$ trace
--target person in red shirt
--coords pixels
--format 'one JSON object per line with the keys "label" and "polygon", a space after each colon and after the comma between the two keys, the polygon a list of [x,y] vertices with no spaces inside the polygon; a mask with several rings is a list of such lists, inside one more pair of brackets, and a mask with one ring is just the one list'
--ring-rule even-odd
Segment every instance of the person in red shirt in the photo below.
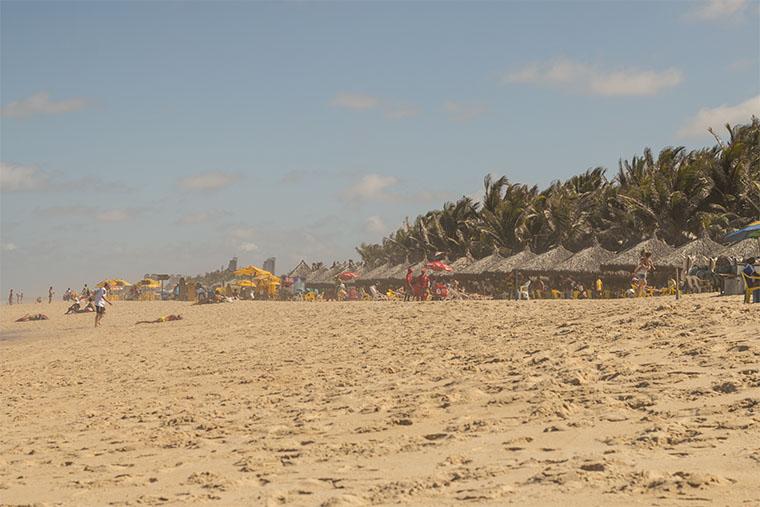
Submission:
{"label": "person in red shirt", "polygon": [[411,267],[409,267],[405,278],[405,284],[404,288],[405,290],[404,297],[404,301],[410,301],[413,297],[413,286],[414,278],[413,271]]}
{"label": "person in red shirt", "polygon": [[417,279],[417,295],[420,300],[425,301],[427,298],[427,291],[429,286],[430,280],[427,274],[427,269],[423,268],[420,275]]}

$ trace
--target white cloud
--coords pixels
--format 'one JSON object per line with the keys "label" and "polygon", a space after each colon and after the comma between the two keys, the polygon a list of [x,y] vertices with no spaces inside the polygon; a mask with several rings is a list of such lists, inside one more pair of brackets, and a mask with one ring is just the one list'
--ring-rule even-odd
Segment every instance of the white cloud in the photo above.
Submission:
{"label": "white cloud", "polygon": [[239,246],[239,250],[245,252],[253,252],[258,250],[258,246],[255,244],[251,242],[245,242],[247,243],[243,243]]}
{"label": "white cloud", "polygon": [[653,95],[663,90],[677,86],[684,79],[680,70],[672,68],[660,71],[632,69],[606,70],[587,64],[566,59],[561,59],[550,62],[531,64],[518,71],[505,74],[502,78],[502,83],[536,84],[572,90],[591,94],[607,96],[636,96]]}
{"label": "white cloud", "polygon": [[8,243],[0,243],[0,250],[7,252],[13,251],[17,250],[17,245],[11,242],[6,242]]}
{"label": "white cloud", "polygon": [[473,119],[486,113],[488,109],[484,104],[478,103],[467,103],[455,101],[447,101],[444,105],[445,112],[449,114],[452,119],[456,121],[468,121]]}
{"label": "white cloud", "polygon": [[220,171],[209,171],[182,178],[178,181],[178,185],[182,188],[188,190],[215,190],[223,188],[232,184],[239,179],[239,174]]}
{"label": "white cloud", "polygon": [[100,209],[90,206],[71,205],[69,206],[55,206],[44,208],[38,208],[33,211],[35,215],[47,218],[65,219],[75,217],[82,217],[93,218],[98,221],[107,223],[125,221],[133,218],[146,210],[139,208],[128,208]]}
{"label": "white cloud", "polygon": [[0,115],[4,117],[23,119],[36,115],[55,114],[61,114],[80,110],[87,106],[87,101],[82,98],[76,98],[65,100],[56,101],[50,100],[48,92],[39,92],[27,98],[11,102],[4,106],[0,110]]}
{"label": "white cloud", "polygon": [[704,2],[700,2],[698,6],[689,13],[689,17],[705,21],[709,21],[721,19],[730,18],[742,12],[748,4],[747,0],[709,0]]}
{"label": "white cloud", "polygon": [[330,105],[335,107],[361,111],[366,110],[373,109],[379,106],[381,102],[379,98],[374,96],[357,93],[350,93],[340,92],[331,100]]}
{"label": "white cloud", "polygon": [[105,222],[118,222],[127,220],[133,217],[134,211],[130,210],[120,209],[114,209],[110,210],[107,210],[96,212],[94,216],[98,221]]}
{"label": "white cloud", "polygon": [[745,71],[750,70],[757,65],[758,60],[755,58],[740,58],[730,63],[727,67],[729,71],[736,72],[741,72]]}
{"label": "white cloud", "polygon": [[37,167],[33,166],[24,166],[6,163],[0,163],[0,190],[8,192],[36,190],[46,187],[49,183],[47,175]]}
{"label": "white cloud", "polygon": [[408,118],[416,116],[420,113],[420,108],[413,104],[400,103],[383,99],[379,97],[366,94],[340,92],[330,102],[330,106],[357,111],[380,110],[385,117],[393,119],[399,119]]}
{"label": "white cloud", "polygon": [[387,190],[398,183],[398,179],[392,176],[387,176],[376,174],[367,174],[354,184],[344,190],[344,197],[350,200],[380,200],[388,198]]}
{"label": "white cloud", "polygon": [[370,232],[375,233],[381,234],[387,232],[387,227],[381,217],[377,216],[371,216],[366,219],[365,229]]}
{"label": "white cloud", "polygon": [[723,105],[713,108],[703,108],[680,129],[677,134],[680,138],[702,137],[708,135],[708,128],[718,129],[722,127],[727,123],[733,125],[739,123],[745,123],[749,121],[753,115],[760,116],[760,94],[736,105]]}
{"label": "white cloud", "polygon": [[239,240],[243,240],[250,239],[254,237],[256,233],[255,229],[251,228],[239,227],[233,229],[229,231],[229,235],[232,239]]}
{"label": "white cloud", "polygon": [[212,221],[217,219],[227,214],[227,212],[219,210],[212,210],[208,211],[192,212],[183,215],[176,220],[174,224],[181,225],[195,225]]}
{"label": "white cloud", "polygon": [[420,109],[416,106],[413,105],[397,104],[395,105],[384,105],[383,109],[384,113],[383,113],[387,118],[398,119],[408,118],[416,116],[420,113]]}

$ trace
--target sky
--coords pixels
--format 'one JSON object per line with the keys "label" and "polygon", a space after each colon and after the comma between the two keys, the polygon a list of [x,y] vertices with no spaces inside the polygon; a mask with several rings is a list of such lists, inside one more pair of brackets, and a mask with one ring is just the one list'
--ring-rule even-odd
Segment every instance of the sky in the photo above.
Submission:
{"label": "sky", "polygon": [[22,289],[28,298],[44,294],[50,284],[59,292],[111,277],[138,279],[146,273],[198,274],[219,268],[236,255],[244,265],[276,256],[278,273],[286,272],[298,262],[358,258],[354,247],[362,242],[378,242],[404,221],[464,195],[479,196],[486,173],[541,186],[596,166],[605,166],[612,177],[620,159],[674,144],[694,148],[714,143],[706,128],[748,121],[760,112],[760,3],[754,0],[554,2],[200,2],[50,2],[0,2],[0,290]]}

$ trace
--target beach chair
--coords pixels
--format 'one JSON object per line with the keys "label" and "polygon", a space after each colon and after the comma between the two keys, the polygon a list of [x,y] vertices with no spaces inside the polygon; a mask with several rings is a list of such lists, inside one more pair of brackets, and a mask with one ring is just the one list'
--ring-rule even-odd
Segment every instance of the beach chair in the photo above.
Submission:
{"label": "beach chair", "polygon": [[[752,302],[752,296],[755,291],[760,291],[760,276],[748,276],[746,273],[742,272],[742,278],[744,282],[745,291],[744,298],[744,303],[748,304]],[[753,281],[758,284],[753,287],[751,287],[749,283]]]}
{"label": "beach chair", "polygon": [[523,300],[521,299],[530,300],[529,289],[531,282],[529,279],[527,282],[519,287],[518,298],[518,299]]}

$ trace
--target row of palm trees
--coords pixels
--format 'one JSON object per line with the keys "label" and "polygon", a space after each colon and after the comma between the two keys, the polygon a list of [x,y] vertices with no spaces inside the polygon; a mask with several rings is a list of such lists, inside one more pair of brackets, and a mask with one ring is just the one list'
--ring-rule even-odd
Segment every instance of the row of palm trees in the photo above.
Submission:
{"label": "row of palm trees", "polygon": [[682,147],[666,147],[655,157],[648,147],[641,155],[620,162],[617,174],[609,180],[603,167],[590,169],[565,181],[556,181],[545,189],[511,182],[505,177],[485,176],[482,202],[465,197],[419,216],[411,224],[408,219],[401,227],[377,244],[363,244],[356,249],[365,262],[371,265],[387,262],[417,261],[443,254],[452,259],[467,255],[480,258],[495,252],[507,255],[529,248],[538,254],[560,245],[575,252],[596,242],[610,250],[619,251],[634,245],[656,233],[659,238],[676,247],[707,233],[714,240],[760,216],[760,120],[754,116],[750,123],[727,128],[729,137],[725,140],[711,130],[717,143],[712,147],[689,151]]}

